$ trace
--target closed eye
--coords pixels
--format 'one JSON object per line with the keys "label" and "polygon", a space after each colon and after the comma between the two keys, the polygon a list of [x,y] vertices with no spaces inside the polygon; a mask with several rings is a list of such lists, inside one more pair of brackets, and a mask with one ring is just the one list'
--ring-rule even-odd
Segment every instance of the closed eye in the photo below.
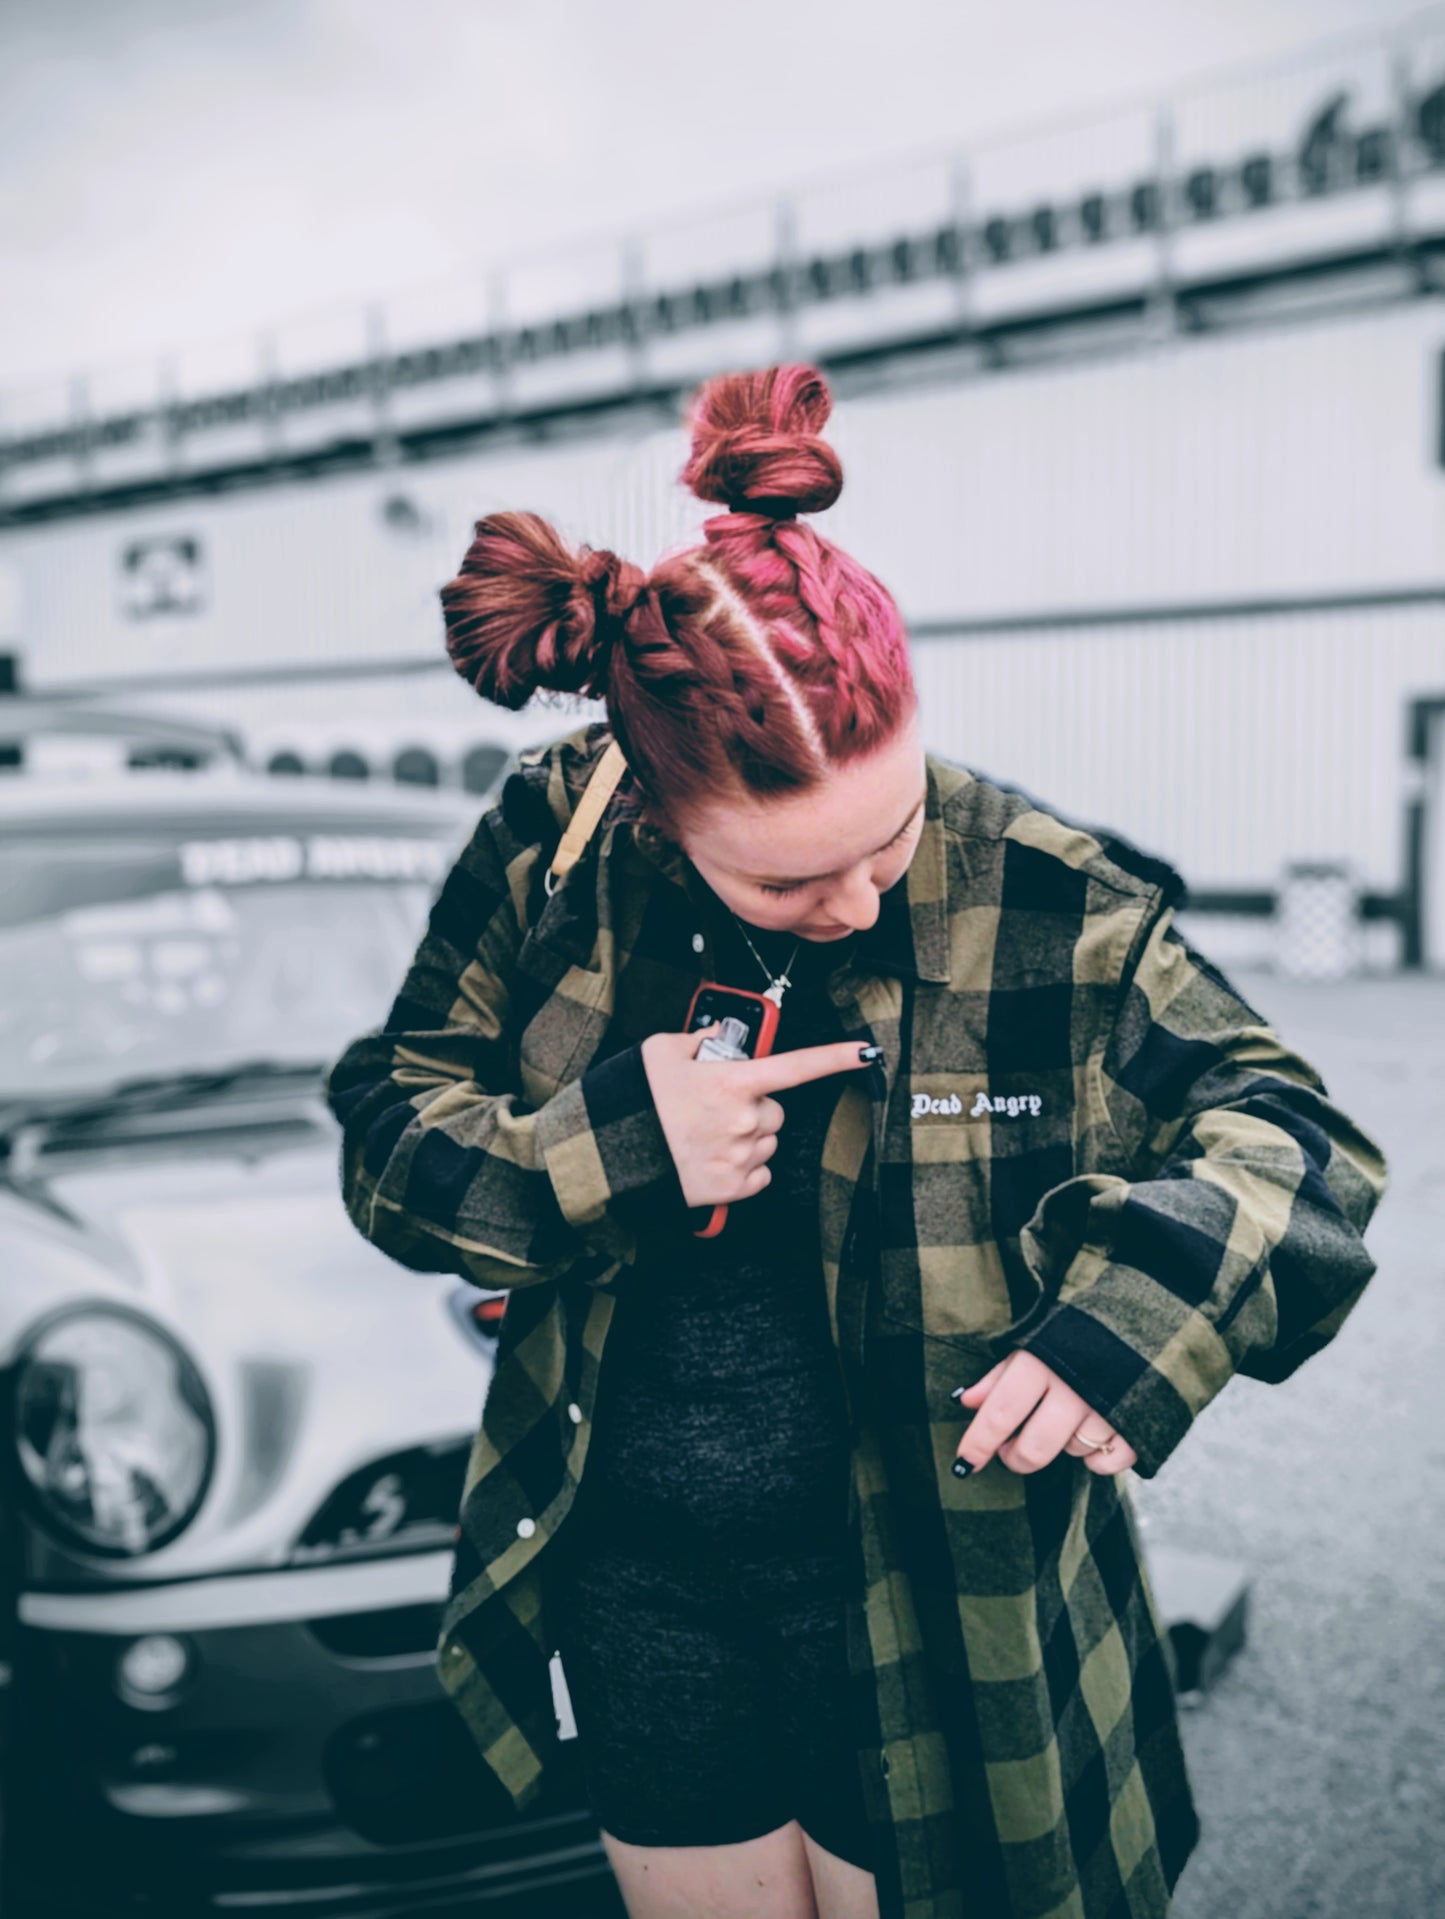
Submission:
{"label": "closed eye", "polygon": [[[772,884],[759,882],[759,889],[766,893],[777,895],[786,895],[802,890],[802,886],[813,882],[804,883]],[[911,817],[893,838],[878,850],[881,852],[889,850],[905,838],[914,823]]]}

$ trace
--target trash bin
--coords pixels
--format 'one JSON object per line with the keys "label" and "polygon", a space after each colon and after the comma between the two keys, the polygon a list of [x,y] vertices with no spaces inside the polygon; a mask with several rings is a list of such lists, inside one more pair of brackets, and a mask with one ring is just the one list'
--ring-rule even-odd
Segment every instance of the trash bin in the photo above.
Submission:
{"label": "trash bin", "polygon": [[1326,980],[1350,977],[1360,971],[1360,934],[1355,883],[1348,863],[1343,861],[1306,861],[1286,863],[1276,905],[1276,969],[1288,977],[1305,980]]}

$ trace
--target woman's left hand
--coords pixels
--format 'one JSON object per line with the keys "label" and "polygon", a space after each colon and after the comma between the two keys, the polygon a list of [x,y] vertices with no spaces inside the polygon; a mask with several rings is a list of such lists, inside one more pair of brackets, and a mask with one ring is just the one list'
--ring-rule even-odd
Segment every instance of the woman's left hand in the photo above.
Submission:
{"label": "woman's left hand", "polygon": [[[976,1470],[996,1455],[1012,1471],[1029,1474],[1050,1463],[1061,1450],[1082,1458],[1091,1472],[1113,1475],[1136,1464],[1137,1454],[1094,1409],[1047,1365],[1023,1348],[1016,1348],[957,1398],[961,1407],[977,1409],[957,1449],[957,1456]],[[1113,1439],[1106,1452],[1091,1443]]]}

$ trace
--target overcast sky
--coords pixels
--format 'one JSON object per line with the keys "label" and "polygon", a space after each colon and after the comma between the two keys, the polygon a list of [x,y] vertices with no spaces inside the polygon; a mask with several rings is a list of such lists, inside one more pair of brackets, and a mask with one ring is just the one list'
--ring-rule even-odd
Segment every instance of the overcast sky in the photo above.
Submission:
{"label": "overcast sky", "polygon": [[1422,12],[1389,0],[1002,0],[736,0],[699,6],[692,0],[2,0],[0,21],[0,390],[86,367],[152,358],[211,336],[251,334],[301,311],[476,272],[486,261],[774,190],[794,179],[979,138],[994,131],[1173,88],[1198,74]]}

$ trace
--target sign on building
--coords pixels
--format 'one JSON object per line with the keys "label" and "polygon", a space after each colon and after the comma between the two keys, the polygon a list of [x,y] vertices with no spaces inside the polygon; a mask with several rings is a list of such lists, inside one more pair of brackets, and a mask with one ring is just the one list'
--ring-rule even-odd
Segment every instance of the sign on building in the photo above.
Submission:
{"label": "sign on building", "polygon": [[134,621],[174,615],[196,615],[204,610],[207,597],[204,548],[195,534],[140,538],[126,543],[120,557],[120,599],[122,612]]}

